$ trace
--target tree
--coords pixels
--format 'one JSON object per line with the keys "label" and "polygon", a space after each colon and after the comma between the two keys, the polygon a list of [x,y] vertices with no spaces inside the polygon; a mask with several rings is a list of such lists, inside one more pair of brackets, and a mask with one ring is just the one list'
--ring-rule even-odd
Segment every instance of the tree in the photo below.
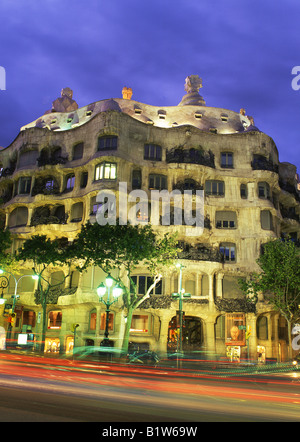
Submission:
{"label": "tree", "polygon": [[261,269],[261,273],[252,273],[250,279],[241,281],[241,286],[244,292],[249,295],[253,302],[257,302],[258,293],[264,293],[266,298],[282,315],[286,320],[288,325],[289,343],[289,350],[291,353],[291,335],[292,325],[296,323],[300,320],[300,257],[299,248],[290,240],[283,240],[277,239],[266,243],[263,248],[263,252],[257,262]]}
{"label": "tree", "polygon": [[10,232],[9,229],[0,229],[0,267],[4,270],[11,271],[15,271],[18,267],[14,257],[11,253],[10,250],[12,243],[12,237]]}
{"label": "tree", "polygon": [[[128,351],[129,336],[132,318],[134,310],[141,305],[143,301],[149,297],[152,290],[161,278],[161,271],[164,266],[171,264],[177,255],[177,251],[175,235],[166,234],[162,238],[155,233],[150,224],[142,225],[132,225],[128,223],[125,225],[111,225],[107,224],[102,226],[97,223],[93,224],[88,222],[81,230],[74,242],[76,249],[74,253],[79,260],[78,270],[83,271],[92,265],[97,266],[102,269],[105,273],[110,274],[116,269],[121,269],[118,275],[114,277],[116,283],[120,285],[123,290],[123,299],[124,305],[127,311],[127,319],[125,327],[123,344],[122,349]],[[153,283],[144,295],[139,295],[137,286],[132,277],[134,271],[139,265],[143,265],[153,278]]]}
{"label": "tree", "polygon": [[51,270],[56,267],[68,266],[69,271],[64,276],[64,281],[69,274],[73,256],[71,252],[71,246],[66,239],[56,239],[52,240],[43,235],[36,235],[29,239],[27,239],[17,253],[16,258],[19,261],[26,262],[30,261],[34,274],[36,274],[38,278],[38,288],[35,294],[35,303],[42,306],[42,328],[41,351],[44,350],[46,330],[47,320],[47,305],[51,303],[56,304],[60,292],[55,291],[54,289],[59,287],[63,281],[53,284],[51,281]]}

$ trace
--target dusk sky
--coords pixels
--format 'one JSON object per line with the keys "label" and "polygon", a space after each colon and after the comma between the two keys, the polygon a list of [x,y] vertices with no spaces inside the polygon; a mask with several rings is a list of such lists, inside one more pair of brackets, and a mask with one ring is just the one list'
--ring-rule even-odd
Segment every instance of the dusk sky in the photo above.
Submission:
{"label": "dusk sky", "polygon": [[237,111],[245,107],[246,114],[254,117],[255,126],[273,138],[279,150],[279,161],[294,163],[300,173],[300,90],[292,89],[292,68],[300,65],[300,0],[253,0],[249,1],[233,0],[90,0],[86,2],[79,0],[0,0],[0,64],[6,71],[6,90],[0,90],[0,146],[7,147],[18,135],[20,127],[38,118],[51,108],[52,102],[59,97],[62,87],[70,87],[74,91],[73,98],[80,107],[106,98],[121,98],[123,85],[133,88],[133,100],[157,106],[173,106],[178,104],[185,93],[184,88],[185,78],[189,75],[200,75],[204,86],[200,91],[207,105]]}

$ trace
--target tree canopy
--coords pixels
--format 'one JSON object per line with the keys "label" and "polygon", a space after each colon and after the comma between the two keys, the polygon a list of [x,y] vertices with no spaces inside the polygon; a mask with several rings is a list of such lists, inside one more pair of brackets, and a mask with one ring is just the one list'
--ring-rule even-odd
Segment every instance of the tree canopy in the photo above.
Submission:
{"label": "tree canopy", "polygon": [[[132,316],[133,312],[150,294],[153,288],[161,278],[161,272],[163,267],[171,264],[177,256],[177,243],[175,235],[166,234],[162,236],[157,235],[150,224],[140,225],[132,225],[128,223],[125,225],[108,225],[92,224],[88,222],[81,230],[74,242],[74,254],[78,259],[78,267],[81,272],[91,265],[97,266],[102,269],[105,273],[110,274],[118,268],[118,276],[114,276],[115,280],[123,289],[123,299],[125,307],[127,310],[127,319],[124,337],[123,350],[127,350]],[[132,278],[133,273],[141,264],[153,277],[153,283],[144,295],[139,295],[136,285]]]}

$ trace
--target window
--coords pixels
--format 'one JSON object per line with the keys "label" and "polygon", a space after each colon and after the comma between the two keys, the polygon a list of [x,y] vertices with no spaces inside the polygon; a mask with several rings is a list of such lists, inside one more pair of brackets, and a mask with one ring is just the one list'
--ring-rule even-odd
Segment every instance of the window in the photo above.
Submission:
{"label": "window", "polygon": [[102,136],[98,138],[98,145],[97,149],[98,151],[105,150],[116,150],[118,146],[118,137],[116,136]]}
{"label": "window", "polygon": [[233,153],[227,152],[222,152],[221,155],[221,167],[224,168],[233,168]]}
{"label": "window", "polygon": [[83,204],[82,202],[78,202],[74,204],[73,204],[71,208],[71,222],[78,222],[82,220],[83,214]]}
{"label": "window", "polygon": [[99,211],[103,205],[104,204],[96,201],[96,196],[94,196],[91,198],[90,209],[90,215],[96,215],[96,214],[99,208]]}
{"label": "window", "polygon": [[148,315],[133,315],[131,325],[130,331],[133,332],[141,332],[145,333],[149,331],[149,319]]}
{"label": "window", "polygon": [[226,299],[233,299],[244,298],[244,294],[240,288],[239,285],[239,280],[236,276],[228,275],[224,275],[223,279],[222,280],[222,290],[223,298]]}
{"label": "window", "polygon": [[13,210],[10,214],[9,217],[8,226],[9,228],[16,227],[26,226],[27,225],[28,215],[28,211],[27,207],[18,207]]}
{"label": "window", "polygon": [[90,320],[89,327],[90,331],[95,331],[96,329],[96,321],[97,315],[96,311],[92,311],[90,314]]}
{"label": "window", "polygon": [[145,144],[144,147],[144,159],[149,160],[157,161],[161,161],[162,159],[162,150],[161,146],[154,144]]}
{"label": "window", "polygon": [[88,178],[88,172],[82,172],[80,182],[80,188],[85,188],[87,186]]}
{"label": "window", "polygon": [[205,182],[205,194],[211,196],[224,196],[225,190],[225,186],[223,181],[209,180]]}
{"label": "window", "polygon": [[78,288],[80,273],[78,270],[73,270],[70,277],[70,288]]}
{"label": "window", "polygon": [[141,189],[141,170],[133,170],[132,175],[132,189]]}
{"label": "window", "polygon": [[[24,310],[23,313],[23,320],[22,325],[28,326],[30,328],[31,328],[35,327],[36,315],[34,311],[30,310]],[[27,330],[27,326],[26,329]]]}
{"label": "window", "polygon": [[257,333],[257,337],[258,339],[267,340],[268,338],[268,318],[264,316],[260,316],[257,320],[257,326],[256,324]]}
{"label": "window", "polygon": [[[153,278],[150,276],[138,275],[140,276],[133,276],[131,277],[133,282],[137,288],[137,294],[141,295],[146,294],[147,291],[153,282]],[[161,295],[162,293],[162,280],[161,280],[156,284],[155,289],[151,291],[151,294]],[[134,288],[131,283],[131,285],[130,289],[131,293],[134,293]]]}
{"label": "window", "polygon": [[116,178],[116,163],[104,162],[96,166],[95,171],[95,181],[104,179],[115,180]]}
{"label": "window", "polygon": [[74,144],[73,151],[73,155],[72,160],[74,160],[81,159],[83,156],[84,143],[82,142],[75,145]]}
{"label": "window", "polygon": [[31,186],[31,177],[21,177],[18,182],[18,186],[17,193],[20,194],[30,194]]}
{"label": "window", "polygon": [[[101,312],[100,319],[100,330],[104,331],[106,328],[106,312],[102,313]],[[113,331],[114,327],[114,315],[113,313],[109,313],[108,320],[108,329],[109,331]]]}
{"label": "window", "polygon": [[55,184],[54,180],[53,178],[49,178],[45,180],[45,185],[44,187],[46,192],[52,192],[54,190]]}
{"label": "window", "polygon": [[31,166],[35,165],[39,154],[37,150],[32,150],[28,151],[20,153],[19,162],[18,168],[19,167],[20,168],[24,167]]}
{"label": "window", "polygon": [[149,189],[152,190],[162,190],[167,189],[167,177],[163,175],[150,174],[149,177]]}
{"label": "window", "polygon": [[215,326],[215,335],[216,339],[224,339],[225,341],[225,315],[222,315],[217,318]]}
{"label": "window", "polygon": [[223,255],[225,263],[226,262],[235,262],[236,260],[236,249],[235,244],[227,243],[225,243],[220,245],[220,253]]}
{"label": "window", "polygon": [[65,191],[70,191],[74,188],[75,182],[75,175],[73,174],[71,174],[67,176],[66,181],[66,187]]}
{"label": "window", "polygon": [[62,324],[62,312],[60,311],[51,311],[50,313],[49,311],[48,322],[48,329],[60,329]]}
{"label": "window", "polygon": [[240,189],[240,195],[242,199],[247,199],[248,195],[248,193],[247,184],[241,184]]}
{"label": "window", "polygon": [[56,271],[51,273],[51,278],[50,280],[51,286],[55,286],[56,288],[63,289],[65,288],[65,276],[63,271]]}
{"label": "window", "polygon": [[270,187],[268,183],[264,182],[259,182],[258,185],[258,194],[259,198],[265,199],[269,199],[270,197]]}
{"label": "window", "polygon": [[237,227],[237,222],[236,213],[232,211],[218,211],[217,210],[215,220],[216,218],[216,228],[232,229]]}
{"label": "window", "polygon": [[273,230],[273,221],[271,212],[268,210],[263,210],[260,212],[261,224],[261,228],[265,230]]}

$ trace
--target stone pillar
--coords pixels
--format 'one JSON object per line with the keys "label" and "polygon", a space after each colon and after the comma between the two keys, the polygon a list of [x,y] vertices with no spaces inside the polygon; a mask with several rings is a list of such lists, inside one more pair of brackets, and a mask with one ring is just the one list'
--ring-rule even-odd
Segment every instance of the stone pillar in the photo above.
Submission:
{"label": "stone pillar", "polygon": [[216,276],[217,280],[216,287],[216,295],[217,297],[222,298],[223,296],[223,285],[222,283],[224,275],[223,273],[218,273]]}
{"label": "stone pillar", "polygon": [[251,334],[249,338],[249,355],[250,359],[257,360],[257,344],[256,323],[256,315],[252,313],[249,313],[246,317],[246,326],[251,328]]}
{"label": "stone pillar", "polygon": [[158,351],[162,356],[166,355],[167,351],[168,332],[169,324],[169,323],[171,319],[168,315],[165,315],[160,317],[161,323],[160,331],[160,335],[158,343]]}
{"label": "stone pillar", "polygon": [[214,352],[215,352],[216,349],[215,344],[215,319],[211,318],[205,321],[206,338],[205,339],[206,347],[207,351]]}
{"label": "stone pillar", "polygon": [[102,335],[100,338],[100,330],[101,312],[101,305],[96,305],[96,322],[95,339],[95,346],[99,346],[101,341],[103,339]]}

